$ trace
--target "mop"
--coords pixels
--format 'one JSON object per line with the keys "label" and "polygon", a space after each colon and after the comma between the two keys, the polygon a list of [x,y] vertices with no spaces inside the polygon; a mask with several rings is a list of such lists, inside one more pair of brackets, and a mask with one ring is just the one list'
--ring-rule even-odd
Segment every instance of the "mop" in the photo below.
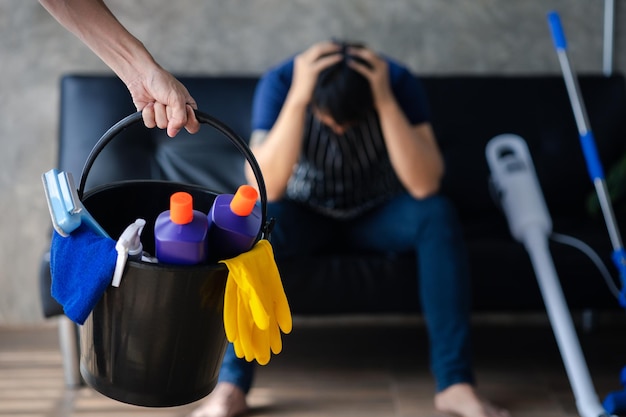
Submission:
{"label": "mop", "polygon": [[[548,14],[548,21],[574,115],[579,135],[581,145],[585,158],[589,174],[594,185],[613,248],[612,259],[619,273],[622,288],[618,299],[621,306],[626,308],[626,252],[623,247],[621,238],[610,200],[602,167],[595,144],[594,136],[590,126],[578,84],[572,69],[567,52],[567,43],[558,13],[553,11]],[[608,412],[614,413],[626,411],[626,391],[617,391],[609,394],[605,400],[604,405]],[[622,384],[626,384],[626,367],[621,372]]]}
{"label": "mop", "polygon": [[486,156],[492,174],[491,181],[497,192],[511,232],[514,238],[522,243],[530,256],[551,325],[574,393],[579,414],[583,417],[593,417],[608,416],[597,397],[591,379],[562,290],[550,252],[548,239],[552,232],[552,222],[535,173],[534,166],[525,141],[517,135],[505,134],[494,137],[487,143]]}
{"label": "mop", "polygon": [[594,185],[603,214],[613,248],[613,260],[621,278],[622,288],[619,299],[620,305],[626,308],[626,252],[623,246],[609,197],[603,170],[596,147],[593,133],[589,125],[588,118],[580,92],[577,80],[573,73],[567,53],[567,44],[559,16],[556,12],[550,12],[548,18],[557,54],[561,68],[577,126],[581,145],[586,161],[589,174]]}

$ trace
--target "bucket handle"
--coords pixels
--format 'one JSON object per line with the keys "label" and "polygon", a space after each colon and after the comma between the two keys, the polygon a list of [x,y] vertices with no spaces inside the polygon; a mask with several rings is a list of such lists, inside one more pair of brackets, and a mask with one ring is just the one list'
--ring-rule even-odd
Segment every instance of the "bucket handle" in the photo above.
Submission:
{"label": "bucket handle", "polygon": [[[250,165],[256,179],[258,185],[261,202],[261,237],[268,239],[273,225],[273,219],[267,220],[267,197],[265,183],[259,166],[254,155],[246,143],[237,133],[224,123],[212,116],[198,110],[194,110],[197,120],[201,123],[209,125],[227,137],[232,143],[244,156]],[[121,120],[107,130],[101,137],[91,150],[84,165],[81,175],[78,191],[78,196],[82,200],[88,175],[97,157],[111,140],[126,128],[142,120],[142,113],[138,111]]]}

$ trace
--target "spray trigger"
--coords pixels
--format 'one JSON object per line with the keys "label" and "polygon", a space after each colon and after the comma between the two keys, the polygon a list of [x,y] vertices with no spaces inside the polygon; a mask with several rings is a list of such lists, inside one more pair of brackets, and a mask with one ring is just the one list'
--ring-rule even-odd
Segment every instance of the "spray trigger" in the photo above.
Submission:
{"label": "spray trigger", "polygon": [[129,257],[136,259],[141,259],[143,248],[140,237],[146,222],[144,219],[138,218],[136,221],[128,226],[121,235],[115,246],[117,253],[117,259],[112,282],[112,286],[119,287],[124,269],[127,261]]}

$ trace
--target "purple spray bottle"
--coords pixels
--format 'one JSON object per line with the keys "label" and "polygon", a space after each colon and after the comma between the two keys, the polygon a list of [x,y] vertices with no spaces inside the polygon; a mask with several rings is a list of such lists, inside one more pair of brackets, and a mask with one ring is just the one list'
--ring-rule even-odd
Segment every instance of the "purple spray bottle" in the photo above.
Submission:
{"label": "purple spray bottle", "polygon": [[249,185],[241,185],[235,194],[222,194],[217,196],[207,216],[209,225],[208,236],[209,260],[213,262],[234,257],[251,249],[259,233],[261,226],[261,208],[257,204],[258,193],[256,189]]}
{"label": "purple spray bottle", "polygon": [[159,262],[172,264],[189,265],[203,263],[207,261],[207,239],[208,221],[205,214],[193,208],[193,197],[187,192],[178,192],[171,195],[170,200],[170,209],[163,212],[157,217],[154,230],[155,240],[155,254]]}

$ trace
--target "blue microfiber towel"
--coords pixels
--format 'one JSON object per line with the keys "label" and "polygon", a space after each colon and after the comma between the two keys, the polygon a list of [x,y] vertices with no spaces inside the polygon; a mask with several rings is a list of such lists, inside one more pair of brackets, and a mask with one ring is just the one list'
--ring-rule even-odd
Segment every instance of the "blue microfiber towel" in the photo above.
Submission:
{"label": "blue microfiber towel", "polygon": [[82,325],[101,297],[112,280],[117,257],[116,243],[113,239],[99,235],[86,224],[83,224],[67,237],[63,237],[54,230],[51,244],[50,255],[50,264],[52,281],[51,290],[52,296],[63,306],[65,314],[73,321]]}

